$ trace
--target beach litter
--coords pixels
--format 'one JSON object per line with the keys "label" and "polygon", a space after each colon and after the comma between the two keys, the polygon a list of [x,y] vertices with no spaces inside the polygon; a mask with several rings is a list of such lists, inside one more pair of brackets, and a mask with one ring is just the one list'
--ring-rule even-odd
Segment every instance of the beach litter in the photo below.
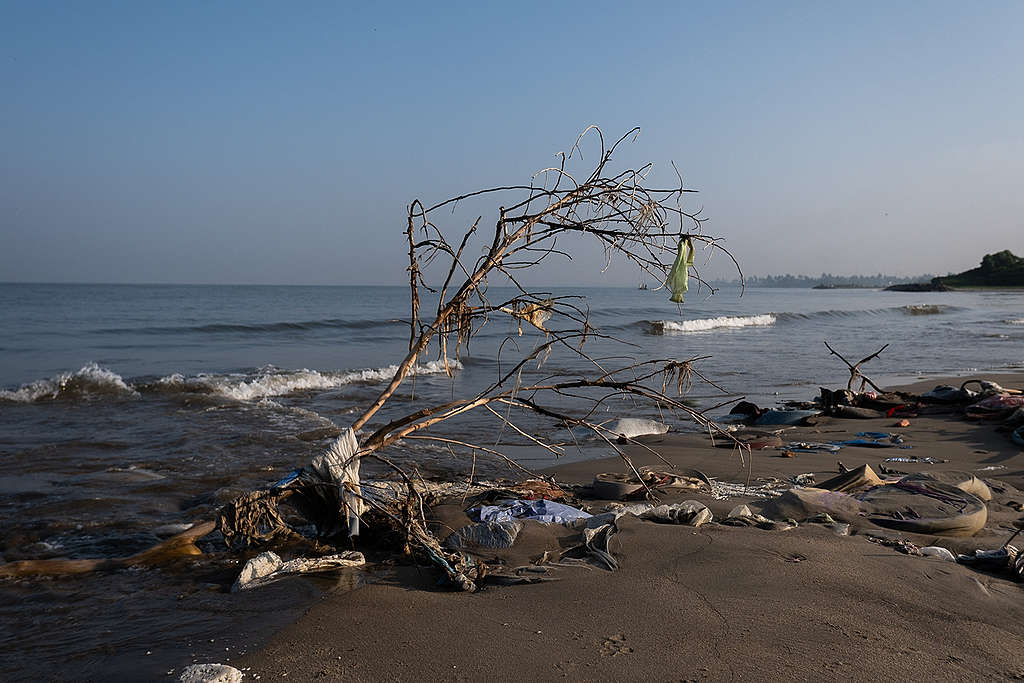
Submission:
{"label": "beach litter", "polygon": [[504,522],[516,519],[561,524],[591,517],[591,514],[567,505],[544,499],[537,500],[517,500],[503,501],[496,505],[485,505],[466,511],[470,516],[480,522]]}
{"label": "beach litter", "polygon": [[712,490],[714,485],[708,476],[698,470],[685,468],[672,472],[659,471],[649,467],[642,467],[635,471],[639,474],[640,479],[633,473],[597,473],[591,486],[591,492],[596,498],[608,500],[621,500],[633,497],[647,496],[650,490],[659,489],[679,489]]}
{"label": "beach litter", "polygon": [[232,587],[232,593],[261,587],[287,577],[305,574],[322,573],[342,569],[365,566],[365,559],[362,553],[355,551],[345,551],[338,554],[314,558],[298,558],[285,562],[273,551],[264,551],[246,563]]}
{"label": "beach litter", "polygon": [[970,566],[985,571],[995,571],[1009,570],[1016,575],[1015,579],[1020,580],[1018,570],[1020,551],[1015,545],[1006,545],[1000,548],[991,550],[977,550],[972,554],[959,554],[956,559],[958,563]]}
{"label": "beach litter", "polygon": [[803,452],[811,453],[814,452],[823,452],[834,453],[840,451],[842,447],[840,444],[830,443],[806,442],[790,442],[784,450],[796,453]]}
{"label": "beach litter", "polygon": [[956,562],[956,557],[952,552],[945,548],[938,546],[926,546],[919,549],[921,555],[925,556],[936,557],[945,561],[952,562]]}
{"label": "beach litter", "polygon": [[624,439],[631,439],[639,436],[654,435],[659,435],[667,433],[670,429],[668,425],[653,420],[636,418],[621,418],[613,425],[609,427],[610,431]]}
{"label": "beach litter", "polygon": [[179,678],[179,683],[241,683],[243,675],[241,671],[229,665],[215,664],[196,664],[186,667],[182,672]]}
{"label": "beach litter", "polygon": [[680,524],[697,527],[712,521],[713,516],[710,510],[701,502],[691,500],[676,504],[655,506],[637,515],[641,519],[665,523]]}
{"label": "beach litter", "polygon": [[893,457],[887,458],[882,462],[911,463],[936,464],[948,462],[948,460],[942,459],[938,459],[928,456],[923,457],[913,456],[897,456]]}
{"label": "beach litter", "polygon": [[494,522],[482,522],[466,526],[451,533],[443,543],[444,547],[454,550],[474,550],[482,548],[493,549],[500,549],[512,547],[523,527],[522,521],[514,520]]}

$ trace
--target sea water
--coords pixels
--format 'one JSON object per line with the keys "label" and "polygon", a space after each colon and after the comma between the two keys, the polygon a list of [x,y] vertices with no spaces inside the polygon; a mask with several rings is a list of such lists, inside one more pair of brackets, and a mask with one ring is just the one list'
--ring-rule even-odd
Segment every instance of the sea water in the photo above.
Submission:
{"label": "sea water", "polygon": [[[273,481],[319,452],[377,396],[409,348],[409,291],[398,287],[181,286],[0,284],[0,481],[0,548],[6,560],[54,557],[122,557],[158,542],[157,529],[204,518],[242,491]],[[597,332],[583,347],[590,361],[557,348],[543,365],[526,365],[523,383],[554,376],[577,377],[647,359],[699,359],[686,400],[700,411],[741,397],[762,405],[814,398],[820,386],[845,386],[849,371],[824,345],[825,340],[852,362],[890,345],[862,369],[879,384],[943,375],[970,375],[1024,367],[1024,291],[898,293],[873,290],[698,289],[679,307],[661,290],[585,288],[549,294],[574,295]],[[68,667],[93,677],[117,665],[152,674],[169,662],[187,663],[202,634],[228,627],[232,596],[206,595],[195,612],[183,612],[176,595],[196,578],[127,571],[107,575],[0,583],[0,651],[37,656],[34,668],[4,656],[3,677]],[[471,395],[544,340],[543,334],[497,313],[458,358],[450,348],[447,362],[432,352],[363,433],[428,403]],[[391,449],[390,456],[428,476],[461,473],[469,463],[466,454],[439,443],[406,441]],[[444,436],[496,448],[521,446],[524,437],[481,410],[442,427]],[[680,431],[695,428],[687,416],[623,398],[603,403],[593,421],[632,417],[659,419]],[[573,440],[558,422],[517,413],[507,415],[523,430],[557,441]],[[501,463],[480,461],[476,472],[492,476],[508,474]],[[512,292],[491,289],[495,302]],[[585,453],[607,455],[594,443]],[[560,401],[559,411],[580,408]]]}

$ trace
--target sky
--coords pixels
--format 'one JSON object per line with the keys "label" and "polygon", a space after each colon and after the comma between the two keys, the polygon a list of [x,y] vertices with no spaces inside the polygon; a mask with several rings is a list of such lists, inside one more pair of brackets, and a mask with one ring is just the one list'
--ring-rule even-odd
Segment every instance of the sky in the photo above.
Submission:
{"label": "sky", "polygon": [[[639,125],[642,133],[614,159],[624,168],[654,162],[653,184],[674,182],[673,161],[691,189],[689,209],[701,208],[706,233],[723,238],[747,274],[914,274],[955,272],[976,266],[983,254],[1005,249],[1024,255],[1024,2],[878,2],[524,2],[508,3],[14,2],[2,0],[0,18],[0,281],[321,284],[401,284],[405,278],[405,214],[412,199],[431,203],[484,186],[527,183],[593,123],[614,138]],[[638,275],[623,263],[601,273],[600,254],[582,246],[574,261],[533,274],[547,284],[636,284]],[[721,254],[703,268],[708,277],[736,276]],[[463,216],[455,215],[450,229],[461,232]]]}

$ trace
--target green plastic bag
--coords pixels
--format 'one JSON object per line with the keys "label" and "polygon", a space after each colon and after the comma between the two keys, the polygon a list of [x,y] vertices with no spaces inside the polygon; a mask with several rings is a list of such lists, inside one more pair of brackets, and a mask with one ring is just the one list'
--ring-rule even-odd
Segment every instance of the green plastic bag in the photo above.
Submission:
{"label": "green plastic bag", "polygon": [[694,265],[694,250],[691,238],[686,237],[680,240],[675,261],[668,275],[666,285],[671,292],[670,302],[682,303],[688,287],[688,268]]}

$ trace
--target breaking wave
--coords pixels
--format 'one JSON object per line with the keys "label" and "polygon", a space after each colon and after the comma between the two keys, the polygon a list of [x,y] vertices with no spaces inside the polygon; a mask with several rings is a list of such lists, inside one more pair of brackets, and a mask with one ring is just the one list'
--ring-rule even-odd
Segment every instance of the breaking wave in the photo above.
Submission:
{"label": "breaking wave", "polygon": [[[46,380],[38,380],[14,390],[0,390],[0,400],[25,403],[63,399],[84,399],[115,396],[135,396],[140,392],[173,394],[184,393],[213,395],[240,401],[249,401],[284,395],[301,391],[333,389],[352,384],[374,384],[390,380],[399,367],[394,365],[373,369],[334,372],[305,369],[284,370],[269,366],[249,374],[202,374],[189,377],[176,373],[151,382],[130,385],[121,376],[94,363],[90,363],[75,373],[65,373]],[[414,367],[412,374],[417,375],[443,374],[447,371],[444,362],[435,360]],[[462,369],[462,363],[449,358],[447,367],[454,371]]]}
{"label": "breaking wave", "polygon": [[[191,378],[176,374],[161,378],[149,386],[158,391],[212,394],[241,401],[253,400],[311,390],[327,390],[358,383],[372,384],[390,380],[398,368],[397,364],[384,367],[352,371],[332,372],[305,369],[293,370],[284,370],[268,367],[250,375],[235,374],[227,375],[199,375]],[[415,366],[412,374],[425,375],[445,373],[445,364],[439,360]],[[449,359],[448,367],[455,371],[463,366],[457,361]]]}
{"label": "breaking wave", "polygon": [[684,332],[697,332],[723,328],[739,328],[751,326],[767,326],[776,324],[776,317],[773,313],[751,316],[723,316],[712,318],[676,321],[664,320],[647,322],[652,334],[660,334]]}
{"label": "breaking wave", "polygon": [[85,399],[115,396],[131,396],[137,393],[121,376],[94,363],[90,363],[75,372],[62,373],[51,378],[38,380],[22,386],[15,390],[0,390],[0,400],[25,403],[49,400],[62,400]]}
{"label": "breaking wave", "polygon": [[1014,325],[1024,325],[1024,318],[1020,318],[1018,319],[1007,319],[1003,321],[1005,324]]}

